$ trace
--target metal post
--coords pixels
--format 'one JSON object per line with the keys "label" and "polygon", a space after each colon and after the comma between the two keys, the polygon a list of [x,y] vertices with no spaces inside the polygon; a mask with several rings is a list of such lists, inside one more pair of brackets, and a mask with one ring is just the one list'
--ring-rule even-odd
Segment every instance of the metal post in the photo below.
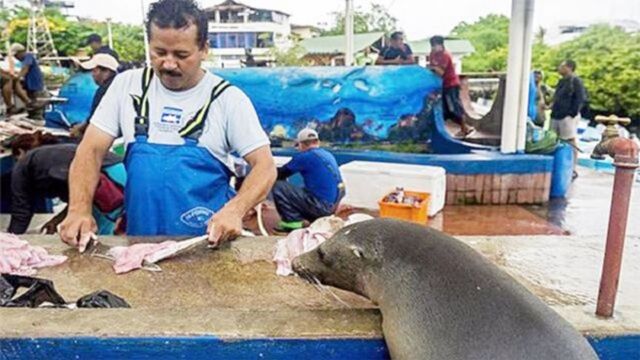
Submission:
{"label": "metal post", "polygon": [[611,207],[604,260],[597,304],[596,315],[609,318],[613,315],[621,268],[631,194],[635,172],[638,167],[638,148],[633,140],[621,138],[614,138],[604,145],[610,154],[615,160],[614,164],[616,168],[614,182]]}
{"label": "metal post", "polygon": [[111,18],[107,18],[106,20],[107,24],[108,36],[108,42],[109,48],[113,49],[113,39],[111,23]]}
{"label": "metal post", "polygon": [[145,54],[145,58],[146,66],[150,66],[151,64],[150,60],[149,41],[145,20],[146,20],[146,14],[145,9],[144,0],[140,0],[141,7],[142,21],[143,32],[144,38]]}
{"label": "metal post", "polygon": [[345,19],[345,36],[346,40],[345,55],[345,66],[352,66],[354,61],[354,44],[353,40],[354,34],[353,4],[353,0],[346,0]]}

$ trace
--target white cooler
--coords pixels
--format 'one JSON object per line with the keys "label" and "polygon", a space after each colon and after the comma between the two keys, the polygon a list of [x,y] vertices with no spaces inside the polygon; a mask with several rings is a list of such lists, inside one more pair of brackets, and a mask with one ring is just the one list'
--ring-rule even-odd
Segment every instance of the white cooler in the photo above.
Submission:
{"label": "white cooler", "polygon": [[360,161],[354,161],[340,166],[341,173],[346,186],[346,195],[342,202],[353,206],[371,209],[377,209],[379,200],[397,187],[401,187],[409,191],[430,192],[429,216],[433,216],[444,208],[446,193],[446,176],[445,169],[441,167],[418,165]]}

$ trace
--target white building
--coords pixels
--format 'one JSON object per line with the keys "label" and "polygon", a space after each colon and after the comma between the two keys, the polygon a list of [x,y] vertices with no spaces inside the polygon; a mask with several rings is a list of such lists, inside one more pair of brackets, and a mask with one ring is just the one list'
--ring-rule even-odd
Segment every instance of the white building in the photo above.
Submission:
{"label": "white building", "polygon": [[217,67],[234,68],[240,67],[246,56],[246,49],[251,49],[251,53],[257,62],[271,60],[270,47],[287,48],[290,44],[291,27],[289,21],[289,14],[276,10],[255,8],[232,0],[227,0],[206,10],[209,20],[209,42],[212,65]]}

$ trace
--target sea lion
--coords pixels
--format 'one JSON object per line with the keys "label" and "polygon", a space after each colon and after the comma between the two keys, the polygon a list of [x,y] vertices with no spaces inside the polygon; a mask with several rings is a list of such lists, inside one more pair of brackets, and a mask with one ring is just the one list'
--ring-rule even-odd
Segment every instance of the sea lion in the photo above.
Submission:
{"label": "sea lion", "polygon": [[313,251],[294,259],[293,270],[304,278],[315,278],[324,284],[355,292],[368,298],[379,306],[383,320],[382,328],[391,357],[395,359],[564,359],[597,359],[596,354],[583,336],[539,299],[507,274],[464,243],[436,230],[405,222],[387,219],[375,219],[345,227]]}

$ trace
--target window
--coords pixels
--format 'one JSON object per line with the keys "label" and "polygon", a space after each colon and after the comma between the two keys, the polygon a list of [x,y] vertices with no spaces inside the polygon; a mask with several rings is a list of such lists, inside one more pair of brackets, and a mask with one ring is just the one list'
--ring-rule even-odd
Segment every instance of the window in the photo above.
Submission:
{"label": "window", "polygon": [[208,38],[210,47],[215,49],[226,48],[244,48],[269,47],[273,42],[273,34],[269,33],[241,32],[232,32],[228,33],[209,33]]}

